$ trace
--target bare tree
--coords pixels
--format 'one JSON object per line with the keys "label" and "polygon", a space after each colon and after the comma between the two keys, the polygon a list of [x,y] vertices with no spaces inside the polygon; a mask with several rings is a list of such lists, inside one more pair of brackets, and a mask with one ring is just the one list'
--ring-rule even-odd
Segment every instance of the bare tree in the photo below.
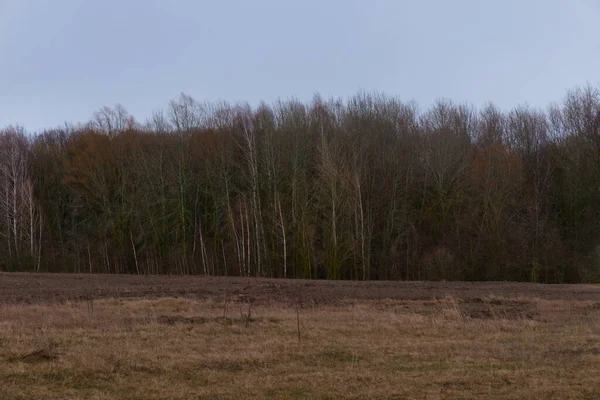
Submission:
{"label": "bare tree", "polygon": [[252,112],[249,106],[247,105],[238,109],[238,122],[241,135],[241,141],[239,144],[243,151],[247,167],[249,178],[252,213],[252,217],[254,233],[254,239],[256,262],[256,273],[259,277],[262,273],[263,240],[264,236],[261,197],[259,186],[259,171],[258,148],[258,141],[252,118]]}
{"label": "bare tree", "polygon": [[91,127],[94,129],[112,136],[127,129],[132,129],[136,124],[135,120],[121,104],[118,104],[113,107],[106,106],[95,112],[90,123]]}
{"label": "bare tree", "polygon": [[35,266],[36,271],[40,271],[42,244],[43,222],[41,210],[35,198],[33,183],[27,177],[21,185],[20,193],[22,212],[21,218],[22,220],[24,239],[28,246],[30,257]]}
{"label": "bare tree", "polygon": [[27,143],[23,127],[9,127],[0,133],[0,190],[2,190],[2,201],[0,207],[2,214],[2,223],[3,227],[2,231],[6,239],[8,248],[9,258],[18,257],[19,255],[21,236],[21,231],[23,227],[23,215],[22,190],[27,181]]}
{"label": "bare tree", "polygon": [[201,105],[189,95],[181,93],[177,100],[172,100],[169,104],[169,115],[171,122],[179,134],[190,134],[193,130],[201,127],[205,118],[205,108]]}

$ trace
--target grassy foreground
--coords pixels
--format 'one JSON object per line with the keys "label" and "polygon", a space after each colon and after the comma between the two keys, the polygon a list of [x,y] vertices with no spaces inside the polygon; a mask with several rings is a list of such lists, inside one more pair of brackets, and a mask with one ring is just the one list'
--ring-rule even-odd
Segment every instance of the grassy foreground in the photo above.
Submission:
{"label": "grassy foreground", "polygon": [[504,399],[600,399],[600,303],[588,301],[488,298],[466,300],[453,298],[425,301],[343,301],[330,305],[296,307],[292,305],[253,305],[173,298],[125,300],[109,299],[58,304],[0,305],[0,399],[199,399],[282,398],[464,399],[469,398]]}

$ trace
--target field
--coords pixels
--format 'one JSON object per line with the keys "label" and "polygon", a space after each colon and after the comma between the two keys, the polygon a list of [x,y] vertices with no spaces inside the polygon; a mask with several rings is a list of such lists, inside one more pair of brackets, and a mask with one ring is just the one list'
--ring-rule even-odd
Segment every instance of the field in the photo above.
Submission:
{"label": "field", "polygon": [[382,399],[593,399],[600,398],[600,285],[540,285],[511,283],[349,282],[274,280],[235,278],[166,277],[87,275],[0,274],[0,399],[301,399],[365,398]]}

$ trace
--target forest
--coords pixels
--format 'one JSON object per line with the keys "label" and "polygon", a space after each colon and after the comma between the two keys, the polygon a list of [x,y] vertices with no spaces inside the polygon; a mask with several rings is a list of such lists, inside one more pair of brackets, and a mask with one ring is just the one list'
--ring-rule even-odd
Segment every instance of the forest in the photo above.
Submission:
{"label": "forest", "polygon": [[96,111],[87,123],[71,124],[38,132],[27,132],[21,125],[0,128],[0,270],[53,272],[243,276],[286,278],[363,280],[488,280],[571,283],[600,281],[600,89],[590,85],[570,90],[561,101],[539,110],[525,105],[504,111],[490,103],[481,109],[443,99],[426,109],[394,97],[376,93],[359,93],[347,100],[325,99],[318,95],[306,103],[294,99],[258,105],[198,102],[184,93],[143,122],[137,121],[121,104]]}

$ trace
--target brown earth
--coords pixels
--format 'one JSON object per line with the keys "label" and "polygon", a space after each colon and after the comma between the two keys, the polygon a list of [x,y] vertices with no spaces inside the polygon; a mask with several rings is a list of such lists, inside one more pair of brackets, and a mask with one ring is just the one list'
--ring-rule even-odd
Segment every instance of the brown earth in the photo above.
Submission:
{"label": "brown earth", "polygon": [[30,274],[0,274],[0,400],[57,399],[132,400],[167,399],[466,399],[600,399],[600,285],[539,285],[519,283],[341,282],[198,277]]}
{"label": "brown earth", "polygon": [[121,298],[125,299],[144,298],[179,297],[202,300],[252,302],[258,304],[301,303],[305,305],[331,304],[350,299],[359,300],[431,300],[449,297],[461,300],[473,300],[494,296],[507,299],[532,298],[551,300],[600,301],[600,285],[551,285],[505,282],[422,282],[377,281],[371,282],[288,280],[228,277],[107,275],[20,273],[0,273],[0,304],[16,304],[51,303],[78,300],[110,298]]}

